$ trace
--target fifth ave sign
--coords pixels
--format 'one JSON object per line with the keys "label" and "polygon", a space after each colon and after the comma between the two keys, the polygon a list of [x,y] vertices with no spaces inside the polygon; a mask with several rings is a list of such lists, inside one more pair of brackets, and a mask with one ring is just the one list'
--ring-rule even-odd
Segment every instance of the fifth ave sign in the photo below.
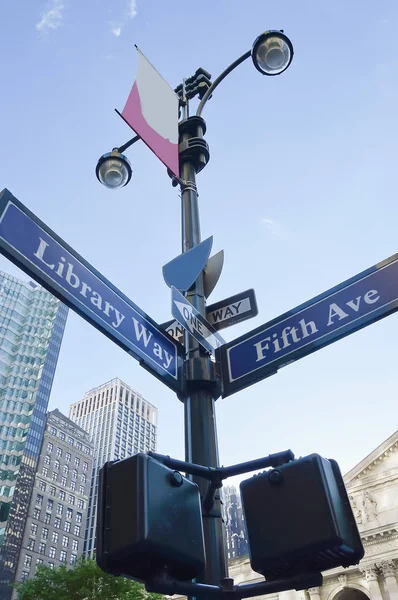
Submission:
{"label": "fifth ave sign", "polygon": [[222,362],[223,398],[277,372],[278,369],[384,317],[398,310],[398,254],[391,257],[292,310],[223,346],[218,351]]}

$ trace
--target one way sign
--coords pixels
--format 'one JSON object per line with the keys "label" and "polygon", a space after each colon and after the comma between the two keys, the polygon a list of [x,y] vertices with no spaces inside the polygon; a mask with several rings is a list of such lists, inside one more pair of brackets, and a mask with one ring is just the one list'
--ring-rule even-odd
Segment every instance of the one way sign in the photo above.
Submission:
{"label": "one way sign", "polygon": [[175,319],[205,348],[212,353],[226,342],[221,336],[194,307],[173,285],[172,287],[172,313]]}
{"label": "one way sign", "polygon": [[208,307],[207,306],[206,317],[210,324],[217,330],[225,328],[253,317],[257,316],[258,310],[254,290],[250,289],[218,302]]}
{"label": "one way sign", "polygon": [[[206,308],[206,319],[210,325],[212,325],[214,329],[219,330],[241,322],[256,316],[258,312],[254,289],[250,289],[215,303]],[[184,327],[176,320],[172,320],[162,324],[163,329],[177,341],[184,344]]]}

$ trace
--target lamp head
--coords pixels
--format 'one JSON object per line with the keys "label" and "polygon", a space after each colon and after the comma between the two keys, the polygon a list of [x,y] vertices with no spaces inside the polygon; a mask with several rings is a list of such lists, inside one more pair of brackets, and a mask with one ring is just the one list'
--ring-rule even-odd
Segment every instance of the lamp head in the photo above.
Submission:
{"label": "lamp head", "polygon": [[255,41],[252,48],[251,54],[254,65],[258,71],[265,75],[273,76],[278,75],[288,68],[292,60],[294,52],[292,43],[286,35],[282,31],[274,30],[270,30],[261,34]]}
{"label": "lamp head", "polygon": [[96,168],[96,175],[100,183],[111,189],[116,189],[124,186],[130,181],[132,174],[132,169],[129,161],[126,156],[117,151],[117,149],[105,154],[98,160]]}

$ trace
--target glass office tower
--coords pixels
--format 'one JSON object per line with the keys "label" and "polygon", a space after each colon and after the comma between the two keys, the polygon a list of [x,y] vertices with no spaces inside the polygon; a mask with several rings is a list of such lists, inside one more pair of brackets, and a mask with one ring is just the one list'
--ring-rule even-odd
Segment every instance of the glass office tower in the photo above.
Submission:
{"label": "glass office tower", "polygon": [[8,585],[13,581],[22,541],[26,517],[34,482],[34,478],[45,426],[48,403],[67,317],[68,308],[35,282],[25,282],[0,271],[0,597],[4,600],[10,598],[12,590]]}

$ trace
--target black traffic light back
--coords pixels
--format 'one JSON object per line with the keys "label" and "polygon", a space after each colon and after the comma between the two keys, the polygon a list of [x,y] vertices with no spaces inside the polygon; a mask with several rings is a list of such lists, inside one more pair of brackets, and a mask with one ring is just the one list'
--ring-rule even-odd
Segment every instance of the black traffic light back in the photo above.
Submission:
{"label": "black traffic light back", "polygon": [[169,575],[180,580],[188,580],[197,576],[205,568],[205,555],[201,508],[199,492],[197,485],[145,454],[137,454],[124,460],[106,463],[100,472],[99,485],[97,536],[97,562],[103,570],[116,575],[122,575],[143,581],[148,580],[167,569]]}
{"label": "black traffic light back", "polygon": [[262,573],[267,580],[308,572],[322,571],[336,567],[357,564],[364,555],[364,551],[339,467],[334,460],[325,460],[316,453],[255,476],[241,483],[241,494],[247,529],[252,570]]}

